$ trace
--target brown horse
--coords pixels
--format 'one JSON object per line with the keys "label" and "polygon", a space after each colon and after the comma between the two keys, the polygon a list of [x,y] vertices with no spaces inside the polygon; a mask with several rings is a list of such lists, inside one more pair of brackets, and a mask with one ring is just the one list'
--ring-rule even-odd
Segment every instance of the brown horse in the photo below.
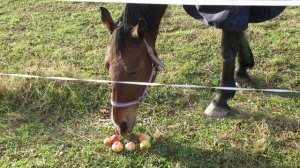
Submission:
{"label": "brown horse", "polygon": [[[102,21],[111,35],[110,46],[106,56],[105,61],[111,80],[116,81],[132,81],[153,82],[158,68],[163,66],[156,56],[155,45],[161,19],[163,16],[167,7],[166,5],[153,5],[131,4],[126,4],[125,8],[117,23],[115,23],[107,9],[103,8],[100,9]],[[223,67],[221,81],[220,85],[227,87],[235,87],[235,78],[250,80],[247,69],[253,67],[254,63],[253,56],[247,40],[243,31],[238,31],[222,30],[221,49],[221,54],[223,61]],[[132,131],[136,121],[137,111],[140,102],[147,92],[147,87],[138,85],[133,85],[113,83],[111,97],[112,109],[111,118],[121,134],[125,134]],[[225,116],[230,112],[230,108],[226,101],[234,96],[235,91],[229,90],[220,90],[218,95],[212,101],[205,111],[206,115],[219,117]],[[235,60],[237,54],[239,66],[235,69]]]}

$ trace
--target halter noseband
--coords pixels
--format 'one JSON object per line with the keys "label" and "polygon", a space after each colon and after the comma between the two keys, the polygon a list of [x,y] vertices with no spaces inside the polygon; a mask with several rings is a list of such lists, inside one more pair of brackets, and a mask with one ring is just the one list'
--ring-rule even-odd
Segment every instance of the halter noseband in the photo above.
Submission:
{"label": "halter noseband", "polygon": [[[148,55],[149,55],[152,62],[152,69],[148,83],[154,82],[153,81],[157,73],[160,68],[162,69],[165,67],[164,63],[161,62],[154,53],[153,49],[151,47],[145,39],[144,38],[144,43],[147,49]],[[138,104],[147,96],[147,93],[149,85],[145,86],[144,90],[141,96],[137,99],[132,101],[126,102],[117,102],[112,100],[112,97],[111,99],[111,103],[112,107],[126,107]]]}

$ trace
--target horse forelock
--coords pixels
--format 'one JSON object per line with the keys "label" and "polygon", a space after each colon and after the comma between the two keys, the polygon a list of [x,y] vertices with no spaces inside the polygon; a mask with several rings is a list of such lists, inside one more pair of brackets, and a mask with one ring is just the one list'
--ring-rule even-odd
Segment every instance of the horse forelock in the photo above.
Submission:
{"label": "horse forelock", "polygon": [[126,44],[128,44],[128,42],[132,42],[136,39],[131,36],[131,31],[133,27],[137,25],[140,19],[144,19],[147,23],[147,27],[149,31],[155,31],[156,27],[157,29],[161,19],[161,18],[164,13],[166,9],[166,5],[161,5],[141,4],[126,4],[125,8],[122,13],[117,23],[117,27],[114,32],[111,41],[112,48],[114,52],[119,53],[123,52],[126,47]]}
{"label": "horse forelock", "polygon": [[131,31],[123,26],[121,26],[117,28],[114,32],[111,41],[112,39],[111,43],[113,46],[113,48],[116,53],[119,53],[123,51],[125,47],[125,44],[129,37],[129,32]]}

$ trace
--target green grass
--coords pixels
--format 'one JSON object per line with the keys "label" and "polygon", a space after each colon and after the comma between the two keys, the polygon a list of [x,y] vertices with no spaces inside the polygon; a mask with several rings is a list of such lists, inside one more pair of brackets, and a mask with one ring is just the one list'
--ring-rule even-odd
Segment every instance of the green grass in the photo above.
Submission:
{"label": "green grass", "polygon": [[[207,90],[179,89],[166,87],[152,88],[148,97],[140,108],[135,132],[145,132],[150,134],[159,129],[164,132],[163,138],[152,143],[153,147],[145,152],[137,151],[130,153],[115,154],[102,144],[102,140],[115,132],[109,117],[110,95],[107,85],[78,82],[63,82],[44,80],[0,77],[0,167],[204,167],[300,167],[300,96],[296,94],[277,94],[254,92],[238,92],[229,104],[240,113],[230,117],[219,119],[204,117],[203,112],[217,91]],[[119,4],[81,3],[23,0],[0,0],[0,72],[74,77],[81,78],[109,79],[103,63],[109,36],[100,21],[98,9],[101,5],[107,7],[115,19],[120,15],[123,5]],[[170,6],[162,22],[157,44],[157,50],[162,61],[166,63],[168,69],[159,74],[157,81],[164,83],[182,83],[210,85],[218,85],[221,71],[220,46],[220,31],[204,25],[188,16],[180,6]],[[289,7],[280,17],[268,22],[250,25],[247,33],[255,56],[256,64],[250,73],[254,81],[244,86],[258,88],[282,88],[300,90],[300,7]]]}

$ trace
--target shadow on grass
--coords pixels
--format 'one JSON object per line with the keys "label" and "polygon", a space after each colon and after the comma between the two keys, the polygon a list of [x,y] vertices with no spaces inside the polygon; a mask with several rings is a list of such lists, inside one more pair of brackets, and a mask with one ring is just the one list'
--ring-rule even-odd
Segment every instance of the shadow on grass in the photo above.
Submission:
{"label": "shadow on grass", "polygon": [[[204,149],[200,147],[192,147],[191,148],[192,144],[184,143],[180,143],[172,141],[172,138],[168,139],[162,138],[154,144],[153,150],[152,152],[163,157],[169,161],[176,163],[180,163],[180,165],[190,168],[195,167],[258,167],[272,167],[272,158],[268,157],[269,156],[263,154],[263,152],[246,152],[241,150],[237,148],[232,148],[224,150],[208,149]],[[157,163],[156,167],[157,166],[161,166],[161,163]]]}
{"label": "shadow on grass", "polygon": [[[235,119],[241,119],[251,121],[262,121],[266,122],[271,129],[275,132],[279,132],[288,131],[295,132],[295,133],[300,131],[300,119],[295,118],[297,119],[287,118],[288,114],[283,113],[286,112],[282,110],[280,114],[272,115],[268,114],[268,113],[256,111],[257,112],[248,112],[242,109],[236,109],[232,108],[236,115],[234,115],[228,118]],[[259,77],[250,77],[252,78],[251,82],[245,84],[245,82],[242,87],[246,87],[261,88],[284,89],[286,88],[280,88],[272,86],[269,84],[263,79]],[[270,92],[266,92],[263,94],[270,96],[279,96],[283,98],[287,98],[293,101],[297,104],[298,101],[299,103],[300,98],[300,94],[296,93],[290,93]],[[296,104],[294,108],[298,108]],[[270,82],[273,83],[277,83],[275,82]]]}
{"label": "shadow on grass", "polygon": [[[242,87],[247,87],[261,89],[283,89],[290,90],[290,88],[281,88],[270,85],[273,83],[276,83],[276,81],[274,81],[267,83],[263,78],[256,76],[251,76],[251,81],[246,83],[242,82],[238,84]],[[264,92],[267,94],[280,96],[286,98],[298,99],[300,98],[300,94],[298,93],[289,93],[271,92]]]}
{"label": "shadow on grass", "polygon": [[278,134],[278,133],[286,131],[294,132],[295,133],[300,132],[300,119],[292,119],[285,116],[283,115],[285,114],[274,116],[272,116],[266,113],[262,112],[251,112],[242,111],[240,108],[239,111],[235,110],[235,114],[229,117],[228,119],[239,119],[246,120],[249,122],[253,121],[257,121],[259,122],[264,121],[272,131]]}

